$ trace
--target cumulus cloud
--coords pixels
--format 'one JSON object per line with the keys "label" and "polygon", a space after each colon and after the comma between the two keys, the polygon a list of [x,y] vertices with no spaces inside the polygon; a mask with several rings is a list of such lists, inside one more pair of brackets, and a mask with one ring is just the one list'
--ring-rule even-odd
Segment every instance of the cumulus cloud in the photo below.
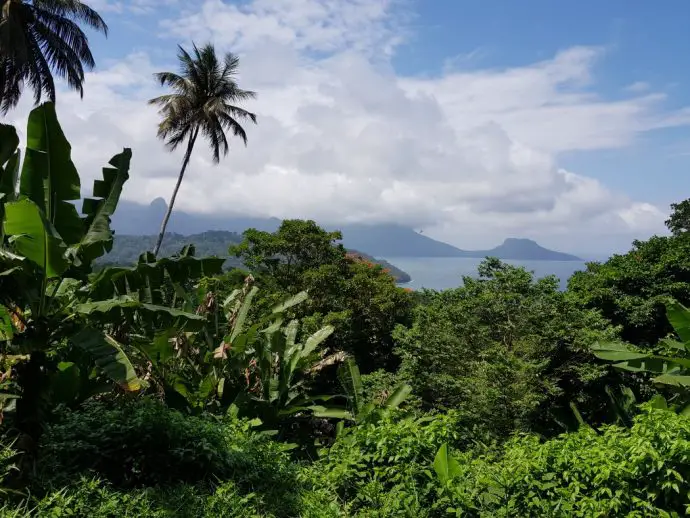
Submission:
{"label": "cumulus cloud", "polygon": [[[690,124],[690,110],[664,111],[664,94],[635,88],[624,100],[609,101],[595,94],[595,64],[606,59],[604,48],[584,47],[568,48],[544,61],[507,69],[456,71],[447,67],[436,77],[407,77],[398,75],[388,59],[405,37],[405,10],[392,0],[257,0],[239,5],[208,0],[160,23],[161,47],[170,47],[170,39],[216,42],[217,47],[241,52],[241,85],[260,94],[247,108],[258,113],[259,125],[248,127],[249,147],[237,142],[226,160],[214,167],[202,143],[197,148],[178,199],[178,207],[188,211],[313,218],[326,222],[394,221],[426,229],[427,233],[465,247],[486,247],[507,236],[545,236],[545,242],[575,250],[573,239],[596,241],[601,248],[613,236],[645,235],[663,229],[664,214],[656,207],[611,191],[584,171],[565,171],[558,165],[561,153],[629,146],[639,134],[659,128]],[[150,73],[173,66],[175,61],[153,62],[150,54],[133,54],[88,76],[84,101],[72,93],[62,92],[57,107],[80,169],[87,176],[95,177],[108,157],[126,145],[134,148],[133,171],[124,196],[144,204],[159,196],[169,198],[182,156],[168,153],[154,135],[159,115],[144,102],[158,93]],[[13,115],[25,121],[27,105]],[[147,0],[136,0],[143,10]]]}

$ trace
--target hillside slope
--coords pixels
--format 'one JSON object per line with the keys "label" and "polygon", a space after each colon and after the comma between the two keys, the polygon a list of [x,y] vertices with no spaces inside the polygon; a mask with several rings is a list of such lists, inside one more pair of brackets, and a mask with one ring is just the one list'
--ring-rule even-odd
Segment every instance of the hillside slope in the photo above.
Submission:
{"label": "hillside slope", "polygon": [[[162,245],[160,256],[168,256],[179,252],[182,247],[189,244],[195,244],[197,256],[214,256],[227,258],[225,267],[242,267],[241,263],[238,258],[228,256],[228,249],[230,245],[241,243],[242,237],[239,233],[220,231],[207,231],[202,233],[185,236],[180,234],[168,234]],[[102,264],[130,265],[137,261],[141,253],[147,250],[151,250],[155,242],[156,236],[152,235],[141,236],[137,235],[121,235],[116,235],[112,252],[103,258]],[[405,283],[411,280],[410,275],[384,260],[379,260],[366,253],[352,249],[348,249],[349,252],[388,269],[398,283]]]}

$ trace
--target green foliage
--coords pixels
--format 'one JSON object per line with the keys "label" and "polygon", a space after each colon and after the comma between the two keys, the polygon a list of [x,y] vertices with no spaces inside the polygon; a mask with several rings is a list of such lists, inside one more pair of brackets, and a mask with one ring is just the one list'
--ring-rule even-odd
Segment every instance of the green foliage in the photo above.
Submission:
{"label": "green foliage", "polygon": [[397,410],[407,398],[412,390],[411,386],[404,384],[400,384],[387,393],[385,398],[379,402],[373,401],[366,401],[359,369],[356,363],[350,358],[346,358],[338,370],[338,377],[347,395],[349,411],[345,416],[352,420],[358,425],[375,422],[389,415],[391,411]]}
{"label": "green foliage", "polygon": [[[250,229],[244,233],[244,242],[230,249],[231,254],[237,256],[257,277],[271,295],[264,303],[269,304],[297,291],[308,291],[311,300],[295,314],[312,333],[325,325],[333,325],[336,331],[326,344],[331,352],[342,351],[354,357],[363,372],[368,373],[379,368],[393,369],[396,361],[392,354],[393,342],[391,334],[396,324],[409,324],[412,306],[412,295],[395,285],[395,281],[383,268],[361,259],[357,255],[350,256],[338,241],[341,237],[340,232],[326,232],[311,221],[285,220],[274,234]],[[321,386],[329,385],[326,380],[322,380]]]}
{"label": "green foliage", "polygon": [[[99,517],[111,516],[270,517],[311,516],[317,517],[338,516],[329,510],[332,506],[307,478],[301,477],[299,465],[290,461],[282,446],[253,431],[253,423],[242,420],[184,416],[155,401],[146,399],[125,403],[90,402],[78,411],[62,410],[57,421],[46,432],[38,471],[32,481],[32,497],[23,508],[32,509],[41,516],[85,515]],[[7,506],[0,516],[23,516]]]}
{"label": "green foliage", "polygon": [[339,357],[325,356],[322,344],[333,332],[332,326],[325,326],[312,333],[302,332],[298,319],[286,319],[287,314],[308,300],[307,292],[300,292],[261,314],[251,313],[252,305],[259,291],[250,275],[241,289],[236,289],[221,302],[215,289],[219,287],[216,279],[201,281],[190,293],[176,286],[176,299],[182,302],[183,309],[195,312],[195,316],[204,322],[200,329],[184,333],[174,329],[165,330],[153,337],[150,343],[141,343],[140,349],[149,361],[153,383],[160,385],[169,404],[194,411],[231,412],[243,417],[259,418],[264,428],[283,431],[296,421],[316,416],[325,418],[348,417],[344,410],[315,404],[317,400],[327,401],[332,395],[313,397],[307,382],[326,365],[343,360]]}
{"label": "green foliage", "polygon": [[687,199],[681,202],[671,204],[672,211],[669,219],[664,222],[673,235],[678,236],[690,231],[690,199]]}
{"label": "green foliage", "polygon": [[556,517],[587,516],[678,516],[687,514],[690,494],[690,419],[665,410],[649,409],[636,418],[632,429],[606,425],[598,433],[588,427],[543,443],[533,436],[518,436],[507,443],[502,456],[488,455],[477,457],[467,453],[456,454],[457,464],[451,481],[445,485],[435,506],[462,516],[549,516]]}
{"label": "green foliage", "polygon": [[679,404],[690,412],[688,393],[690,386],[690,311],[682,305],[676,302],[668,302],[666,306],[668,319],[680,341],[665,339],[660,344],[661,353],[656,354],[646,351],[641,351],[628,344],[616,342],[597,344],[592,348],[595,355],[602,360],[615,362],[614,367],[627,371],[653,374],[653,383],[669,387],[677,393],[674,403]]}
{"label": "green foliage", "polygon": [[580,309],[560,291],[556,278],[535,279],[528,271],[489,259],[480,265],[480,279],[465,278],[463,287],[438,293],[427,292],[427,303],[416,307],[414,326],[396,329],[397,351],[402,359],[400,378],[410,383],[427,408],[462,408],[470,422],[491,431],[499,437],[507,437],[512,431],[536,429],[552,432],[556,419],[562,421],[571,417],[570,402],[586,408],[587,418],[600,419],[606,405],[602,398],[606,369],[595,365],[589,348],[597,339],[614,339],[617,335],[595,312]]}
{"label": "green foliage", "polygon": [[244,240],[238,245],[231,247],[230,254],[241,259],[246,268],[267,275],[281,290],[291,292],[301,291],[305,273],[319,268],[324,265],[331,265],[337,268],[345,268],[345,248],[340,244],[334,244],[343,237],[340,232],[327,232],[318,227],[314,221],[284,220],[277,232],[272,233],[249,229],[243,233]]}
{"label": "green foliage", "polygon": [[430,482],[430,469],[437,451],[442,444],[465,445],[471,444],[470,433],[462,428],[460,414],[453,411],[446,414],[418,418],[410,417],[401,418],[390,415],[374,423],[370,422],[351,428],[346,429],[312,469],[314,478],[316,478],[346,504],[347,511],[353,515],[368,516],[367,511],[380,511],[373,516],[416,516],[424,516],[433,498],[433,487]]}
{"label": "green foliage", "polygon": [[575,273],[569,281],[568,292],[577,303],[585,307],[597,310],[615,326],[620,326],[622,340],[646,348],[654,346],[672,331],[665,314],[664,304],[672,298],[685,305],[690,305],[690,236],[684,233],[673,237],[653,237],[646,241],[634,241],[632,250],[626,254],[613,256],[604,263],[589,263],[585,271]]}
{"label": "green foliage", "polygon": [[5,437],[0,437],[0,496],[2,499],[17,493],[15,490],[10,489],[9,484],[12,475],[18,470],[17,463],[21,454],[13,447],[14,445]]}
{"label": "green foliage", "polygon": [[68,484],[70,476],[81,473],[92,473],[118,486],[153,485],[173,481],[195,482],[224,474],[228,469],[222,429],[212,420],[179,414],[152,400],[108,404],[104,402],[85,402],[81,411],[64,410],[56,415],[56,422],[46,430],[39,466],[48,478],[53,473],[60,473]]}

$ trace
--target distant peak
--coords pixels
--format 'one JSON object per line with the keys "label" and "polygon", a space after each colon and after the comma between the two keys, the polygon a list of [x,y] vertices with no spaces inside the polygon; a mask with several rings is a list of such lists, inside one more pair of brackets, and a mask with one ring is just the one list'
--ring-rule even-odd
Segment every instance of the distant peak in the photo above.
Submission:
{"label": "distant peak", "polygon": [[157,197],[150,203],[150,207],[152,208],[163,209],[167,209],[167,204],[165,200],[161,197]]}
{"label": "distant peak", "polygon": [[537,245],[537,244],[534,240],[526,238],[507,238],[504,240],[504,244],[526,244]]}

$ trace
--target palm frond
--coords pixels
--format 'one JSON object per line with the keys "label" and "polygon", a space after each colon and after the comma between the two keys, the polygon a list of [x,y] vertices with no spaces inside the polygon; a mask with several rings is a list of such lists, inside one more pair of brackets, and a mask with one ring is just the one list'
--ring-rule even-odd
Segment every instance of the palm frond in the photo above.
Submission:
{"label": "palm frond", "polygon": [[25,85],[33,90],[35,102],[39,103],[44,94],[51,100],[55,101],[56,91],[53,74],[66,80],[69,87],[83,95],[84,68],[92,69],[96,64],[90,49],[88,38],[79,25],[85,25],[107,35],[108,28],[105,22],[95,10],[79,0],[39,0],[12,2],[3,0],[3,18],[0,24],[0,113],[6,113],[18,103]]}
{"label": "palm frond", "polygon": [[101,32],[107,36],[109,30],[107,25],[101,16],[93,9],[86,4],[78,0],[33,0],[33,5],[42,13],[49,13],[84,23],[93,29]]}
{"label": "palm frond", "polygon": [[75,60],[80,61],[87,67],[92,70],[95,66],[95,60],[89,48],[88,38],[76,22],[66,18],[47,12],[43,12],[40,16],[36,15],[36,21],[34,27],[41,28],[43,32],[49,31],[53,34],[55,39],[62,41],[64,47],[71,49]]}

